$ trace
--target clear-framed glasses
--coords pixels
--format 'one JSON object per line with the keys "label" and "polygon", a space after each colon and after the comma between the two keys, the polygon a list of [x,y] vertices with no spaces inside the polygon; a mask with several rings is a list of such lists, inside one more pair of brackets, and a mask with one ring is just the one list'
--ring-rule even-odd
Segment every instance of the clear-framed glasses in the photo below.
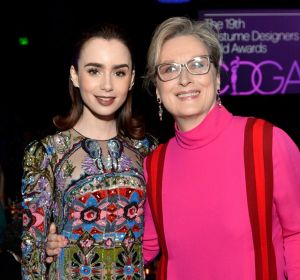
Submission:
{"label": "clear-framed glasses", "polygon": [[183,68],[184,66],[190,74],[195,75],[203,75],[208,73],[210,68],[210,56],[206,55],[202,55],[204,56],[199,56],[195,57],[187,62],[182,64],[178,63],[166,63],[160,64],[156,66],[156,71],[159,77],[162,81],[169,81],[175,79],[180,75]]}

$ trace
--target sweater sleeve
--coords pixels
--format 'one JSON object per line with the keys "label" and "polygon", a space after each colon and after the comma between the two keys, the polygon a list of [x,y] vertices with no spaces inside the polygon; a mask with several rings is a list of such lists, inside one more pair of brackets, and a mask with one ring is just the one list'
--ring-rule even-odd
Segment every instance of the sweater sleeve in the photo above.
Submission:
{"label": "sweater sleeve", "polygon": [[[145,265],[146,264],[150,262],[153,261],[158,254],[160,250],[159,247],[158,237],[153,219],[148,199],[146,199],[145,206],[144,228],[143,245],[143,253]],[[147,173],[146,168],[144,168],[144,172],[146,180],[147,182]],[[144,166],[146,166],[145,161],[144,162]]]}
{"label": "sweater sleeve", "polygon": [[280,129],[275,127],[274,129],[273,146],[274,183],[274,201],[281,225],[284,243],[284,255],[286,263],[286,273],[289,280],[295,280],[300,279],[300,153],[298,148],[296,145],[286,133]]}
{"label": "sweater sleeve", "polygon": [[27,146],[24,157],[23,164],[22,193],[23,203],[22,201],[23,211],[23,226],[21,239],[22,257],[22,279],[30,280],[39,279],[44,279],[46,275],[46,265],[45,260],[46,256],[45,249],[45,244],[51,213],[51,209],[53,177],[49,162],[49,157],[43,144],[36,141]]}

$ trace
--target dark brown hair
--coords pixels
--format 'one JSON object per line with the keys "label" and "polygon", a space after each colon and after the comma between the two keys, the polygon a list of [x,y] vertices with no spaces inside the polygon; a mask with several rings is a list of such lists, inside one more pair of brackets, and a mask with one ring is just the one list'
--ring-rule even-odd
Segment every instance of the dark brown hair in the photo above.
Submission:
{"label": "dark brown hair", "polygon": [[[120,26],[110,23],[106,23],[99,26],[94,26],[89,31],[85,32],[79,41],[75,45],[73,52],[71,63],[77,72],[78,70],[78,61],[82,48],[86,42],[92,38],[102,38],[107,40],[114,39],[118,40],[126,46],[130,52],[133,68],[134,68],[133,46],[126,32]],[[133,117],[132,108],[132,92],[129,90],[126,100],[116,113],[117,129],[119,135],[136,139],[140,139],[144,137],[145,131],[143,120],[137,117]],[[83,102],[81,97],[79,88],[75,87],[74,86],[71,80],[69,80],[69,92],[71,99],[71,107],[67,116],[57,115],[53,118],[53,122],[56,127],[62,131],[72,128],[78,121],[83,111]]]}

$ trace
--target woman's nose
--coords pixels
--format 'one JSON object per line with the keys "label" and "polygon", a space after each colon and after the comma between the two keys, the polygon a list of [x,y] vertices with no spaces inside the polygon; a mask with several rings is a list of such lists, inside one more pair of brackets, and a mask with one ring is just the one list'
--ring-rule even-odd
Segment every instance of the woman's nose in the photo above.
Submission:
{"label": "woman's nose", "polygon": [[112,78],[110,74],[111,73],[104,73],[102,77],[101,86],[102,89],[106,91],[111,91],[113,88]]}
{"label": "woman's nose", "polygon": [[178,78],[180,83],[180,84],[185,85],[189,84],[191,81],[192,75],[187,69],[185,65],[183,66],[182,67],[182,68]]}

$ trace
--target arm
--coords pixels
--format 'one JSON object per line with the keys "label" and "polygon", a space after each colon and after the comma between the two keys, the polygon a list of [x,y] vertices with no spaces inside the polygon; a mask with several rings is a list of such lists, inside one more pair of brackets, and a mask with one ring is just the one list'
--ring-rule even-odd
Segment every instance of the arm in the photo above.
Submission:
{"label": "arm", "polygon": [[274,201],[281,225],[284,245],[284,255],[286,263],[286,272],[289,280],[293,280],[300,279],[300,153],[297,147],[288,136],[281,130],[274,127],[273,150],[274,180]]}
{"label": "arm", "polygon": [[[148,199],[146,199],[145,206],[144,226],[143,245],[143,255],[145,264],[149,263],[149,262],[153,261],[160,251],[158,237],[153,219]],[[145,167],[144,170],[144,175],[147,182],[147,171]],[[146,166],[145,161],[144,162],[144,166]]]}
{"label": "arm", "polygon": [[46,234],[48,231],[49,223],[51,216],[51,209],[53,185],[54,180],[52,171],[50,165],[50,159],[45,147],[40,142],[34,142],[25,149],[23,164],[23,169],[22,186],[23,226],[21,238],[22,260],[22,275],[23,279],[44,279],[46,273],[46,269],[45,258],[46,260],[45,247]]}
{"label": "arm", "polygon": [[146,199],[145,208],[145,223],[144,227],[143,248],[143,255],[145,264],[147,264],[155,259],[155,258],[158,254],[160,250],[159,245],[158,238],[154,223],[153,221],[151,212],[149,204],[147,200]]}

